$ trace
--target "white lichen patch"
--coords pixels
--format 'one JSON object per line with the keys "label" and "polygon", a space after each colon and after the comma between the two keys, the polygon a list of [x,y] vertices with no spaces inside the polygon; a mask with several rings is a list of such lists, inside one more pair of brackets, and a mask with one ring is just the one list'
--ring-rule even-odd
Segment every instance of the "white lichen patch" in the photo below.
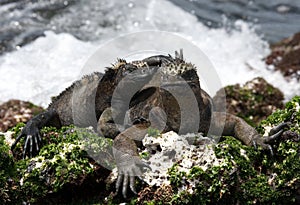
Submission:
{"label": "white lichen patch", "polygon": [[255,78],[254,80],[247,82],[244,86],[245,89],[252,90],[254,91],[256,89],[254,89],[259,83],[260,85],[260,81],[259,78]]}
{"label": "white lichen patch", "polygon": [[[184,172],[189,173],[189,172],[193,166],[198,166],[205,171],[210,167],[219,165],[223,162],[221,160],[216,158],[213,148],[214,141],[210,138],[204,137],[200,134],[195,134],[179,135],[172,131],[156,137],[146,136],[143,141],[143,145],[147,148],[144,152],[150,153],[150,158],[149,156],[148,162],[152,170],[147,171],[144,175],[144,180],[150,185],[160,186],[164,184],[167,185],[171,184],[168,178],[168,169],[172,167],[177,162],[178,172]],[[196,143],[199,145],[191,145],[191,139],[195,140],[195,138],[197,142],[203,141],[205,143]]]}
{"label": "white lichen patch", "polygon": [[271,126],[264,126],[264,128],[265,132],[264,132],[263,136],[269,136],[269,134],[273,127]]}
{"label": "white lichen patch", "polygon": [[242,149],[240,149],[240,155],[244,157],[247,161],[250,161],[249,156],[248,158],[246,150]]}
{"label": "white lichen patch", "polygon": [[295,111],[298,112],[300,111],[300,107],[299,103],[296,102],[295,105]]}
{"label": "white lichen patch", "polygon": [[10,131],[6,131],[8,132],[0,132],[0,135],[3,135],[5,138],[5,142],[10,146],[14,143],[15,139],[13,139],[12,135],[16,132]]}
{"label": "white lichen patch", "polygon": [[108,177],[107,176],[106,183],[109,184],[113,184],[115,181],[116,183],[116,181],[118,177],[118,173],[119,175],[117,167],[116,167],[112,169],[112,171]]}

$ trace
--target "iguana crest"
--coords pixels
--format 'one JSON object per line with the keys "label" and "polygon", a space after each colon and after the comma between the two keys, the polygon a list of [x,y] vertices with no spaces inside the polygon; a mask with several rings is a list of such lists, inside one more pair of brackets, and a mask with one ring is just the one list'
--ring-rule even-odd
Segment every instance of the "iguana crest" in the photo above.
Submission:
{"label": "iguana crest", "polygon": [[196,68],[193,64],[184,62],[173,62],[169,64],[162,67],[162,71],[164,74],[176,76],[174,75],[180,75],[184,73],[185,71],[192,70],[196,70]]}

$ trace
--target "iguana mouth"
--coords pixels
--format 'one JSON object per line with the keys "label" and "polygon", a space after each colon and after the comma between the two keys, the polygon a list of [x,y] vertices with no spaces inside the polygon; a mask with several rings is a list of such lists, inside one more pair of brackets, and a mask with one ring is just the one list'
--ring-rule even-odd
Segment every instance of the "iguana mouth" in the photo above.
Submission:
{"label": "iguana mouth", "polygon": [[141,68],[127,74],[125,77],[134,81],[137,81],[149,78],[149,77],[154,75],[157,72],[158,68],[156,67],[144,67],[146,68]]}

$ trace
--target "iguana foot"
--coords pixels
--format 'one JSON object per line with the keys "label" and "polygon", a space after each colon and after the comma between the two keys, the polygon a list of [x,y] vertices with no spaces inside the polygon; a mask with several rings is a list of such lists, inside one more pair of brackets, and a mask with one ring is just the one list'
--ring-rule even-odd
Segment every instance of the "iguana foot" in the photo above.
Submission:
{"label": "iguana foot", "polygon": [[268,136],[262,136],[258,135],[254,137],[252,143],[255,148],[257,148],[257,145],[261,146],[264,150],[268,149],[273,157],[274,154],[273,149],[271,145],[281,136],[284,131],[284,128],[288,126],[290,124],[285,122],[284,122],[282,123],[281,123],[275,127],[271,129]]}
{"label": "iguana foot", "polygon": [[[30,157],[31,158],[36,155],[37,155],[41,147],[42,141],[42,139],[40,133],[40,129],[44,126],[49,125],[48,122],[54,119],[58,119],[57,114],[54,110],[48,110],[34,117],[28,122],[27,123],[20,133],[11,147],[11,150],[13,150],[21,138],[25,137],[25,142],[23,150],[23,159],[25,159],[26,155]],[[56,125],[60,124],[59,120],[57,120],[57,124]]]}
{"label": "iguana foot", "polygon": [[30,158],[34,156],[39,152],[41,145],[41,137],[38,126],[35,123],[31,121],[26,124],[26,125],[22,130],[11,147],[11,150],[13,150],[22,137],[25,137],[25,142],[23,150],[23,158],[24,160],[27,154]]}
{"label": "iguana foot", "polygon": [[147,170],[145,169],[151,169],[149,165],[139,159],[139,157],[133,156],[128,155],[123,153],[122,157],[119,157],[123,160],[121,162],[117,162],[118,172],[118,176],[116,184],[116,193],[119,193],[118,192],[122,186],[122,194],[124,198],[127,198],[128,185],[130,189],[134,194],[138,194],[135,188],[135,178],[138,177],[142,180],[140,176]]}

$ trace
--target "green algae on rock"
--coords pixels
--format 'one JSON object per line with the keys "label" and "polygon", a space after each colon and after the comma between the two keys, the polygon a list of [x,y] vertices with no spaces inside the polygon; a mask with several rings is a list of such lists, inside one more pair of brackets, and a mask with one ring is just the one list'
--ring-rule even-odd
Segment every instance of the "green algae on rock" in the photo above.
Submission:
{"label": "green algae on rock", "polygon": [[277,88],[268,83],[265,79],[258,77],[252,80],[247,82],[242,86],[239,84],[227,86],[224,88],[226,96],[223,96],[221,91],[217,92],[213,99],[216,111],[221,111],[224,102],[226,101],[226,111],[230,113],[238,116],[244,119],[250,124],[254,126],[258,125],[260,121],[264,119],[273,112],[277,109],[283,108],[283,101],[284,97],[282,92]]}
{"label": "green algae on rock", "polygon": [[170,185],[165,185],[169,189],[159,189],[169,196],[167,201],[158,197],[152,198],[163,194],[154,186],[144,188],[139,194],[137,202],[139,204],[222,204],[295,204],[299,203],[300,191],[300,137],[299,133],[300,111],[300,97],[295,96],[291,101],[286,104],[285,109],[277,111],[264,120],[259,127],[261,132],[267,131],[269,127],[273,127],[283,121],[290,122],[289,128],[285,131],[275,147],[276,151],[274,157],[264,151],[243,145],[241,142],[232,137],[223,137],[223,141],[220,142],[213,148],[215,156],[222,162],[217,165],[213,165],[205,170],[196,164],[190,169],[183,170],[181,167],[182,160],[177,160],[169,170],[167,179],[170,180]]}
{"label": "green algae on rock", "polygon": [[[204,171],[201,167],[195,165],[188,171],[180,171],[180,167],[176,164],[168,171],[171,184],[168,188],[168,192],[164,189],[160,189],[164,193],[159,193],[157,187],[144,188],[139,194],[138,204],[143,204],[150,196],[165,195],[171,195],[168,201],[163,201],[159,198],[149,200],[150,204],[245,204],[270,204],[274,203],[285,204],[296,204],[296,197],[299,196],[299,179],[300,168],[299,159],[292,150],[299,150],[299,144],[290,145],[289,143],[281,143],[285,147],[279,148],[281,151],[273,158],[265,153],[260,152],[251,147],[244,146],[237,140],[231,137],[225,137],[225,140],[216,145],[215,153],[218,158],[223,160],[222,164],[211,167]],[[144,192],[149,189],[153,192]]]}
{"label": "green algae on rock", "polygon": [[[59,203],[70,204],[76,202],[93,201],[101,204],[106,203],[114,204],[126,201],[131,204],[270,204],[274,203],[285,204],[294,204],[299,203],[300,189],[300,144],[299,139],[300,131],[299,127],[300,117],[300,97],[296,97],[287,103],[284,109],[276,111],[260,124],[259,129],[261,133],[268,132],[269,128],[275,126],[283,121],[291,123],[276,144],[273,158],[268,152],[244,145],[233,137],[223,137],[219,143],[215,144],[207,143],[211,141],[197,134],[193,134],[198,143],[192,146],[190,144],[193,140],[186,136],[179,136],[173,132],[162,134],[155,130],[149,130],[148,145],[156,144],[159,149],[154,152],[146,149],[139,154],[148,153],[144,160],[149,160],[153,155],[166,154],[160,156],[171,161],[170,165],[167,169],[165,178],[161,178],[156,172],[150,180],[151,175],[147,174],[146,181],[157,182],[142,185],[142,189],[137,195],[125,200],[118,195],[110,195],[114,191],[112,187],[106,188],[106,179],[111,172],[98,164],[96,160],[92,159],[84,149],[84,145],[93,150],[89,153],[105,152],[111,154],[112,141],[100,141],[103,139],[88,129],[80,129],[73,126],[64,127],[58,130],[54,128],[44,128],[42,132],[45,145],[36,158],[22,160],[18,160],[18,156],[13,157],[6,142],[4,136],[0,137],[0,145],[1,157],[0,166],[7,168],[0,172],[1,196],[4,204],[19,204],[23,201],[33,203]],[[186,145],[186,149],[176,149],[174,153],[166,151],[168,141],[160,138],[164,135],[169,141],[171,151],[174,142]],[[18,133],[25,124],[20,124],[11,130]],[[23,153],[20,145],[18,154]],[[69,194],[74,197],[65,198]],[[93,192],[93,196],[87,192]],[[86,140],[91,143],[85,144]],[[180,142],[179,137],[183,138]],[[172,141],[173,138],[178,140]]]}
{"label": "green algae on rock", "polygon": [[18,193],[14,186],[14,182],[13,178],[15,173],[13,157],[11,153],[10,154],[10,149],[9,145],[5,142],[5,137],[2,135],[0,135],[0,204],[10,204],[12,201],[12,199],[17,197]]}
{"label": "green algae on rock", "polygon": [[289,122],[290,124],[290,130],[300,134],[300,96],[296,96],[288,102],[286,104],[284,109],[280,110],[278,110],[271,115],[265,120],[262,121],[260,125],[262,127],[266,130],[268,131],[270,126],[272,126],[280,123],[281,122]]}
{"label": "green algae on rock", "polygon": [[[89,147],[89,152],[105,152],[109,156],[112,145],[112,140],[100,137],[89,129],[79,128],[72,126],[67,126],[58,130],[55,128],[43,128],[41,133],[44,135],[44,146],[36,157],[30,159],[20,160],[20,156],[15,156],[15,163],[11,165],[12,169],[17,170],[14,174],[15,181],[19,182],[15,187],[21,196],[19,201],[14,201],[14,199],[8,196],[14,205],[23,201],[31,203],[46,203],[48,200],[55,201],[55,203],[72,201],[80,196],[84,198],[86,193],[91,194],[91,187],[105,187],[104,181],[109,174],[109,171],[98,164],[86,151],[86,146],[97,144],[98,146]],[[17,135],[22,125],[22,124],[15,129]],[[22,154],[21,147],[19,147],[20,151],[17,153]],[[105,193],[105,188],[101,188],[104,190]],[[7,167],[8,163],[5,166]]]}

